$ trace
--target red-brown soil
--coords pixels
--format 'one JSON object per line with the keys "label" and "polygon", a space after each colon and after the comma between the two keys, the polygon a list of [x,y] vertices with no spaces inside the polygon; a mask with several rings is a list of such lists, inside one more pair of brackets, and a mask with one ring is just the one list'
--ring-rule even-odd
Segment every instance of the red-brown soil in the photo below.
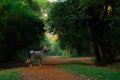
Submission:
{"label": "red-brown soil", "polygon": [[35,65],[32,67],[25,67],[23,68],[23,72],[20,78],[20,80],[93,80],[95,79],[82,75],[78,76],[74,74],[66,72],[58,67],[56,65],[60,63],[64,63],[76,60],[80,60],[84,61],[84,60],[91,64],[90,59],[92,58],[71,58],[63,59],[59,58],[56,56],[51,56],[47,58],[43,61],[42,66]]}

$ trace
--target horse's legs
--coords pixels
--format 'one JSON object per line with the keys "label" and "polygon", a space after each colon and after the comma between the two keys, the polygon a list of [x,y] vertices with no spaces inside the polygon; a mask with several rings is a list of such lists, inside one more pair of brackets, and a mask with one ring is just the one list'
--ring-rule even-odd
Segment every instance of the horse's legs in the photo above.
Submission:
{"label": "horse's legs", "polygon": [[32,61],[35,57],[35,55],[34,54],[30,56],[30,59],[29,66],[32,67]]}
{"label": "horse's legs", "polygon": [[32,67],[32,59],[30,58],[29,66]]}
{"label": "horse's legs", "polygon": [[43,65],[42,64],[42,57],[40,55],[39,60],[39,66]]}

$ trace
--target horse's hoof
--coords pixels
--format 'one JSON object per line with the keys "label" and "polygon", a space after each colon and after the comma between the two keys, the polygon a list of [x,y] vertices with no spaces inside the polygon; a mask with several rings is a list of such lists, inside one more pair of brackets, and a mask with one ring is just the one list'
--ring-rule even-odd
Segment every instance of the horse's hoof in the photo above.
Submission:
{"label": "horse's hoof", "polygon": [[31,67],[32,67],[31,63],[30,66]]}

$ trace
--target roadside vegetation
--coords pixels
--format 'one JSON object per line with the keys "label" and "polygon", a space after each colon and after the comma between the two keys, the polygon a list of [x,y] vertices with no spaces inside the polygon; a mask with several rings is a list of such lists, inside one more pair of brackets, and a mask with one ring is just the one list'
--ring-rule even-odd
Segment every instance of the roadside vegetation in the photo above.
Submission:
{"label": "roadside vegetation", "polygon": [[91,77],[93,77],[94,80],[119,80],[120,78],[120,72],[116,70],[108,68],[109,67],[103,67],[91,65],[88,65],[83,62],[77,61],[73,62],[72,62],[59,65],[59,67],[60,67],[66,71],[73,73],[77,75],[83,75]]}
{"label": "roadside vegetation", "polygon": [[0,80],[19,80],[20,79],[21,69],[17,68],[13,68],[15,69],[9,69],[0,71]]}

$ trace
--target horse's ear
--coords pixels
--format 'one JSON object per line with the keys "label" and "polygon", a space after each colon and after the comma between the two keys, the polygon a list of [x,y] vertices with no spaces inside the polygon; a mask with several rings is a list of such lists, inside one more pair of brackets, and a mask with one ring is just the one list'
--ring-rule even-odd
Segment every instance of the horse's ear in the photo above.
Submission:
{"label": "horse's ear", "polygon": [[45,47],[45,48],[48,52],[49,48],[46,46]]}

